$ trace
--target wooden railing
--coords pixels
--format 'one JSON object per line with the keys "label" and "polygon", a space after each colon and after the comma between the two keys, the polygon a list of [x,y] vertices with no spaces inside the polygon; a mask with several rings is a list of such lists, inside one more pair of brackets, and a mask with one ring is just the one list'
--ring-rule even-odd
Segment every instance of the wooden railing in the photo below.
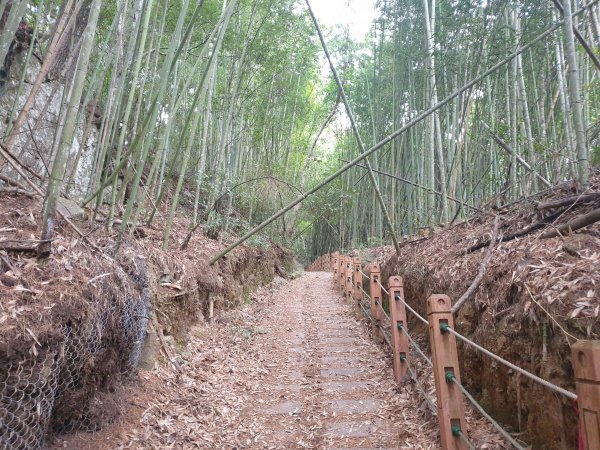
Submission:
{"label": "wooden railing", "polygon": [[[464,397],[468,399],[473,405],[515,449],[526,449],[527,445],[517,440],[490,416],[461,383],[457,339],[500,363],[576,403],[579,411],[579,447],[588,450],[600,450],[600,341],[579,341],[572,345],[571,354],[577,394],[556,385],[504,359],[469,339],[455,330],[450,297],[440,294],[431,295],[427,300],[427,318],[422,317],[405,301],[402,276],[391,276],[387,281],[387,290],[381,280],[381,272],[378,264],[370,264],[364,269],[359,258],[346,256],[337,252],[321,256],[306,268],[310,271],[332,272],[333,285],[350,306],[358,319],[365,317],[370,321],[372,338],[377,342],[388,345],[392,353],[394,378],[401,384],[411,379],[418,384],[416,373],[411,366],[413,357],[422,357],[432,369],[435,381],[437,405],[435,409],[439,420],[441,449],[464,449],[475,448],[470,441],[464,413]],[[427,325],[432,357],[427,356],[409,333],[407,310],[418,320]],[[387,293],[389,315],[383,305],[382,293]],[[427,397],[426,390],[417,385],[417,391]],[[366,278],[369,283],[369,293],[362,287]],[[425,398],[431,406],[431,399]]]}

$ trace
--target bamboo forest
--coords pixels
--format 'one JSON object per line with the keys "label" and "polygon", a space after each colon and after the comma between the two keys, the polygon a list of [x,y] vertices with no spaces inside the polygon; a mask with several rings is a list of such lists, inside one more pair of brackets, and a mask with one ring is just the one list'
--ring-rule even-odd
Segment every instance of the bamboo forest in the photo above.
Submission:
{"label": "bamboo forest", "polygon": [[597,0],[0,0],[0,449],[204,448],[209,449],[600,449],[600,11]]}

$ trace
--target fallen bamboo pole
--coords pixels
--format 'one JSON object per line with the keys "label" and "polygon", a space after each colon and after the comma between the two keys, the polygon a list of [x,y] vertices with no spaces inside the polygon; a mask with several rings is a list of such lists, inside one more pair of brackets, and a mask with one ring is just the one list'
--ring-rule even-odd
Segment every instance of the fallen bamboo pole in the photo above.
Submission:
{"label": "fallen bamboo pole", "polygon": [[558,226],[554,229],[549,230],[545,232],[541,235],[541,238],[544,239],[555,237],[561,235],[569,234],[581,228],[585,227],[594,223],[600,221],[600,208],[595,209],[588,213],[577,217],[571,220],[564,224]]}

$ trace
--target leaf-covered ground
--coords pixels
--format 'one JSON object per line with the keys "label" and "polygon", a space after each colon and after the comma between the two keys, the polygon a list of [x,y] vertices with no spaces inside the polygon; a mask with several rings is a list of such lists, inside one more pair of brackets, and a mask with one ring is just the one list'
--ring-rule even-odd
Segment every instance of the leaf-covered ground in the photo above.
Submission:
{"label": "leaf-covered ground", "polygon": [[[101,448],[243,448],[270,449],[309,448],[373,448],[438,449],[437,420],[429,411],[411,383],[401,386],[394,383],[388,355],[371,340],[366,327],[351,315],[349,308],[331,287],[331,274],[310,272],[288,283],[280,279],[259,291],[245,308],[220,315],[212,325],[199,325],[192,329],[190,341],[181,354],[185,361],[179,373],[163,367],[141,374],[141,386],[126,394],[129,409],[122,415],[121,422],[93,435],[81,433],[56,443],[56,447]],[[469,411],[468,421],[478,448],[502,448],[501,439]],[[433,390],[427,393],[435,400]]]}

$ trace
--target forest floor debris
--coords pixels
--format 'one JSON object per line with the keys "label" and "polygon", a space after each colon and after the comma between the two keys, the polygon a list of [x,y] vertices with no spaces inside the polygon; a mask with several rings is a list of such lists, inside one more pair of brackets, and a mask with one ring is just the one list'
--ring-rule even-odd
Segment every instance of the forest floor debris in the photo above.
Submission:
{"label": "forest floor debris", "polygon": [[[44,436],[79,430],[96,431],[119,416],[121,398],[116,393],[130,388],[122,384],[132,375],[144,341],[143,337],[151,316],[157,337],[175,347],[185,340],[192,324],[202,322],[211,294],[221,308],[232,308],[247,299],[256,287],[271,280],[277,271],[283,273],[291,257],[288,252],[274,245],[261,248],[243,245],[214,267],[207,266],[208,255],[226,245],[197,233],[187,251],[161,251],[162,233],[160,225],[146,228],[144,236],[124,237],[118,257],[113,259],[116,230],[107,230],[95,222],[78,221],[78,225],[86,234],[86,242],[61,221],[57,221],[51,254],[45,259],[36,259],[35,248],[8,249],[14,243],[35,242],[40,233],[41,201],[11,192],[0,192],[0,381],[1,400],[0,419],[8,424],[9,430],[0,426],[0,445],[33,448],[43,445]],[[183,239],[187,230],[187,220],[176,217],[172,241]]]}
{"label": "forest floor debris", "polygon": [[[143,410],[138,405],[144,401],[130,393],[130,412],[123,414],[121,423],[95,434],[80,433],[55,443],[56,448],[77,446],[81,450],[98,448],[100,442],[107,448],[244,448],[253,449],[326,448],[379,448],[438,449],[437,420],[422,406],[423,400],[410,383],[400,388],[393,379],[389,356],[372,341],[366,328],[351,315],[349,306],[331,289],[331,274],[307,273],[301,277],[287,282],[279,278],[256,293],[253,301],[241,309],[219,313],[213,325],[193,327],[188,346],[179,350],[184,361],[180,374],[162,366],[140,376],[141,397],[148,400],[148,406]],[[505,449],[501,438],[483,421],[469,411],[467,420],[478,448]],[[431,376],[424,381],[430,397],[435,401]]]}

